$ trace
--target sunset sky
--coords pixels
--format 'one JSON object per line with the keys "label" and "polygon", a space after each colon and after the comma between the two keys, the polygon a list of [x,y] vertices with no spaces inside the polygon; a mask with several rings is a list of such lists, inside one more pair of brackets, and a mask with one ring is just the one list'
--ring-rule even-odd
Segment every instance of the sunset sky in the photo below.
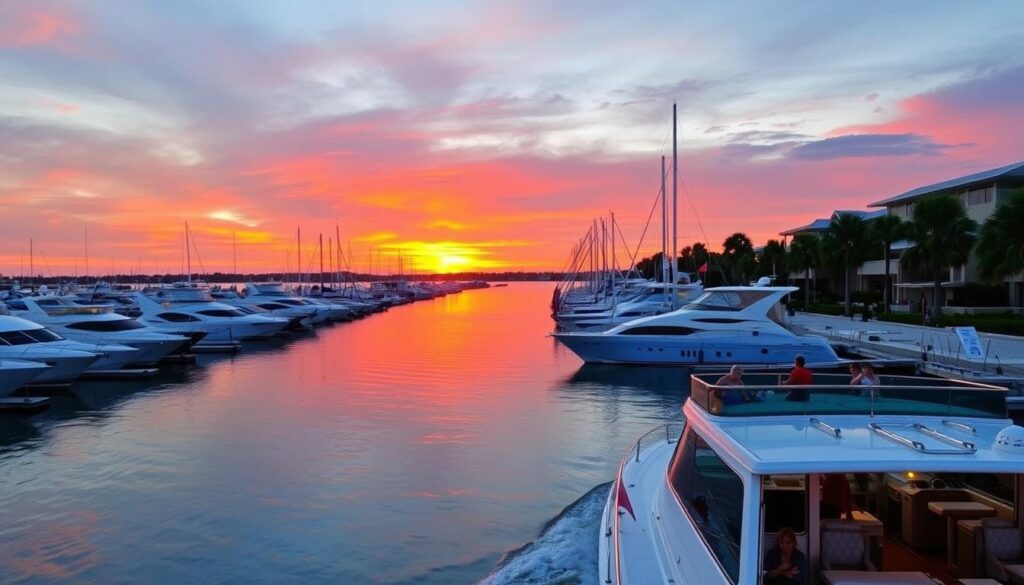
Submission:
{"label": "sunset sky", "polygon": [[[235,249],[239,271],[281,271],[296,268],[296,228],[302,227],[302,263],[311,269],[318,233],[333,240],[336,225],[356,270],[398,270],[400,254],[404,271],[521,270],[559,269],[593,218],[615,212],[626,241],[635,248],[658,192],[660,155],[671,154],[671,106],[679,102],[681,246],[705,240],[715,249],[732,231],[745,231],[757,244],[839,208],[856,208],[918,186],[1024,160],[1024,5],[1020,2],[862,2],[782,1],[719,3],[492,0],[485,2],[136,1],[64,2],[0,0],[0,274],[27,274],[31,238],[37,274],[85,274],[87,240],[89,273],[180,271],[184,223],[189,222],[195,242],[194,271],[231,271]],[[641,256],[659,247],[658,233],[648,232]]]}

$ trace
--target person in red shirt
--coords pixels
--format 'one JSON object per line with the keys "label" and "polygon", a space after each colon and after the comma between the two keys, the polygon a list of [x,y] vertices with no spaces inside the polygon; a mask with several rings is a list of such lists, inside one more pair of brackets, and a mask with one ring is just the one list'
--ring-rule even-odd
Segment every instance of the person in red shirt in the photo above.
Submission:
{"label": "person in red shirt", "polygon": [[[795,366],[791,371],[788,378],[782,382],[782,385],[809,386],[813,384],[813,376],[811,370],[805,367],[805,360],[803,356],[797,356],[795,359]],[[808,389],[804,388],[790,390],[786,397],[786,400],[793,401],[807,401],[809,397]]]}

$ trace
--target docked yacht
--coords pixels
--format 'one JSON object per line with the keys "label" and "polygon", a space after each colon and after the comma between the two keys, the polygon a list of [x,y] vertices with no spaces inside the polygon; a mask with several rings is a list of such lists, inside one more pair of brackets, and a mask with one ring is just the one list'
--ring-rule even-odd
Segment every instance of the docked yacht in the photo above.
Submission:
{"label": "docked yacht", "polygon": [[136,293],[135,299],[141,311],[140,321],[165,332],[188,335],[198,331],[206,334],[197,346],[238,342],[249,339],[267,338],[279,333],[289,324],[289,320],[264,314],[249,314],[234,306],[218,302],[208,295],[180,295],[161,289],[148,294]]}
{"label": "docked yacht", "polygon": [[712,287],[680,309],[665,314],[633,320],[601,332],[570,332],[554,333],[555,337],[588,363],[661,364],[674,365],[729,364],[776,364],[791,363],[797,355],[802,355],[808,363],[833,363],[840,360],[825,338],[798,335],[789,330],[786,310],[781,301],[797,287],[755,286]]}
{"label": "docked yacht", "polygon": [[[1004,388],[945,380],[883,375],[880,385],[850,388],[845,377],[815,376],[813,386],[778,386],[777,375],[747,374],[744,386],[717,386],[717,375],[692,375],[690,396],[683,406],[683,421],[648,432],[630,448],[609,491],[599,535],[599,582],[617,585],[660,583],[687,585],[796,583],[833,585],[862,584],[953,585],[984,576],[1006,580],[1009,574],[1020,575],[1024,519],[1024,430],[1007,418]],[[794,542],[799,554],[781,550]]]}
{"label": "docked yacht", "polygon": [[118,344],[136,349],[130,365],[149,365],[157,363],[161,359],[190,345],[191,339],[182,336],[159,332],[136,320],[114,312],[114,307],[109,305],[80,305],[72,297],[54,296],[24,297],[7,301],[7,307],[14,314],[47,326],[68,339],[85,343]]}
{"label": "docked yacht", "polygon": [[212,291],[212,296],[220,302],[241,308],[245,312],[257,313],[265,312],[274,317],[282,317],[290,320],[289,329],[297,327],[310,328],[315,322],[320,322],[325,318],[326,312],[313,305],[300,302],[292,303],[297,299],[285,291],[281,283],[269,282],[271,283],[250,283],[246,285],[242,295],[230,290]]}
{"label": "docked yacht", "polygon": [[[41,372],[30,383],[49,384],[61,384],[71,382],[101,358],[101,354],[86,349],[92,346],[66,340],[59,335],[40,325],[18,317],[0,314],[0,359],[4,360],[11,359],[40,362],[50,367]],[[120,348],[127,352],[135,352],[130,348]]]}
{"label": "docked yacht", "polygon": [[6,396],[18,388],[30,382],[36,378],[50,367],[44,363],[32,361],[13,359],[0,359],[0,397]]}

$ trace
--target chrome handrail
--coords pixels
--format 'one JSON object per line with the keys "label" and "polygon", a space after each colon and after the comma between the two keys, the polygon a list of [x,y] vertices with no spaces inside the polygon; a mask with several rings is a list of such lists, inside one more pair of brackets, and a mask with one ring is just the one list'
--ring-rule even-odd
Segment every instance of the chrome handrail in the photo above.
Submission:
{"label": "chrome handrail", "polygon": [[897,443],[913,449],[921,453],[943,455],[972,454],[977,451],[973,444],[964,442],[914,422],[910,426],[921,432],[944,442],[960,447],[956,450],[948,449],[932,449],[927,447],[919,441],[910,439],[883,427],[877,423],[869,423],[869,429]]}
{"label": "chrome handrail", "polygon": [[811,425],[836,438],[841,438],[841,429],[824,422],[817,418],[812,417],[810,420]]}

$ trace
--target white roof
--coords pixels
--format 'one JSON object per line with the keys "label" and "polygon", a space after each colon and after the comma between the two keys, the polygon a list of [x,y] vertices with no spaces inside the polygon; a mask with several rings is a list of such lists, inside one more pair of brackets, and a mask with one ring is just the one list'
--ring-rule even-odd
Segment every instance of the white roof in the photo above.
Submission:
{"label": "white roof", "polygon": [[[796,473],[939,471],[972,473],[993,472],[1020,473],[1024,468],[1024,454],[1009,453],[991,448],[999,431],[1012,424],[1011,420],[958,418],[954,420],[974,427],[975,433],[944,425],[940,417],[905,416],[821,415],[817,419],[841,430],[839,439],[811,424],[810,418],[805,416],[753,417],[726,418],[709,415],[689,401],[685,407],[688,419],[718,451],[727,453],[739,464],[755,474]],[[909,425],[920,423],[951,437],[975,444],[977,451],[971,454],[935,454],[923,452],[896,442],[870,429],[870,423],[875,423],[898,434],[920,441],[931,449],[955,450],[950,445],[914,431]]]}

